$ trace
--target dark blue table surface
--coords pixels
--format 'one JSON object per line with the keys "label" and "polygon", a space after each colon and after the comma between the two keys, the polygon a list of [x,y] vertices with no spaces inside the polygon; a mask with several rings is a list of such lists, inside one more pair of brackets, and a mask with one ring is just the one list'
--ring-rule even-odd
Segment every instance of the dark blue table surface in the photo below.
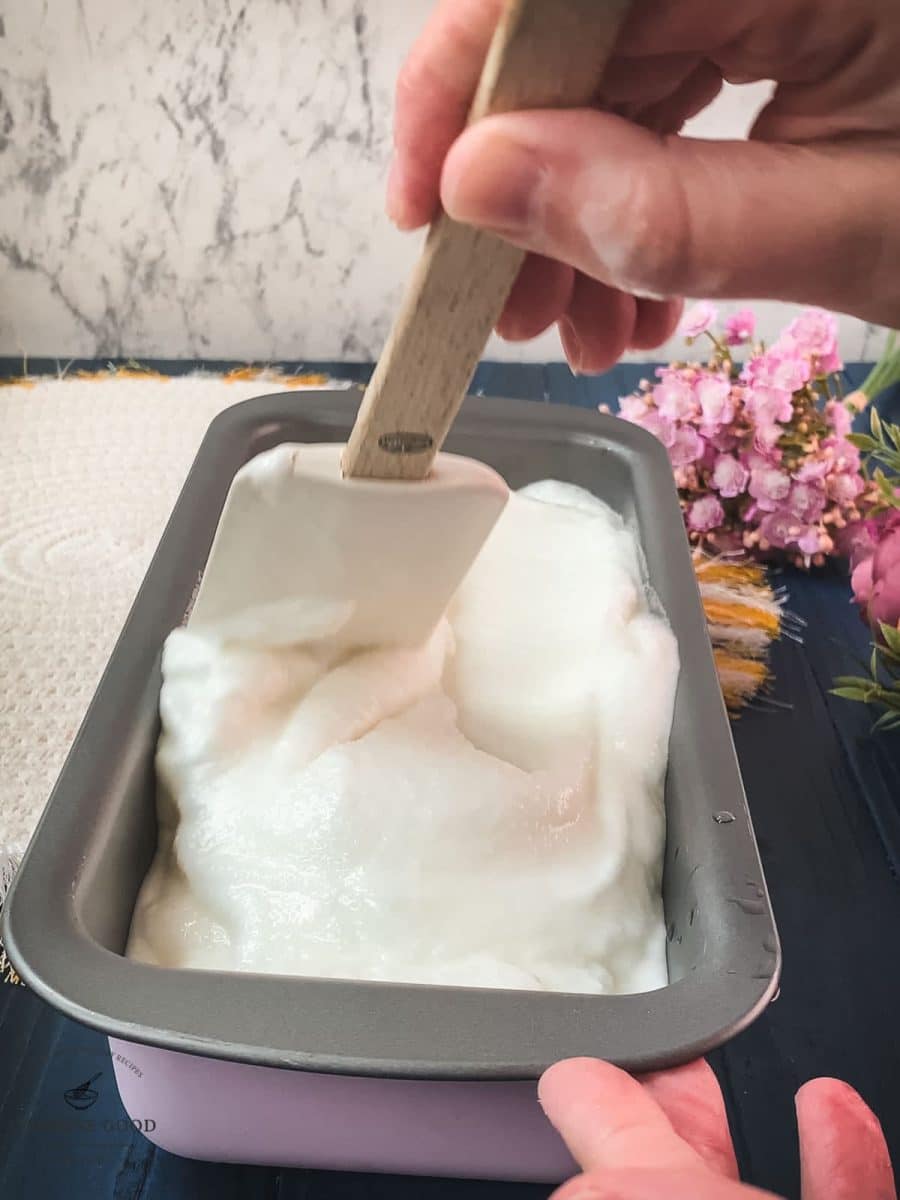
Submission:
{"label": "dark blue table surface", "polygon": [[[747,712],[735,725],[735,739],[783,946],[784,968],[780,995],[758,1022],[712,1057],[723,1088],[744,1178],[790,1198],[799,1195],[792,1095],[806,1079],[827,1073],[852,1082],[881,1116],[895,1163],[900,1164],[900,1054],[896,1015],[900,1006],[900,734],[872,738],[866,710],[828,695],[832,675],[854,669],[866,650],[867,634],[849,603],[846,577],[838,570],[808,577],[786,572],[790,608],[807,622],[803,646],[785,641],[774,648],[775,698],[784,707],[771,712]],[[242,1167],[182,1160],[156,1148],[131,1127],[118,1100],[104,1038],[57,1015],[23,987],[0,983],[0,1196],[33,1200],[205,1200],[414,1200],[523,1200],[547,1196],[547,1187]],[[575,379],[565,367],[483,365],[475,381],[475,390],[543,402],[588,405],[614,402],[647,368],[621,367],[599,379]],[[65,1103],[63,1092],[98,1072],[98,1100],[90,1111],[91,1126]],[[325,369],[364,380],[370,368],[325,365]],[[0,373],[14,374],[18,365],[0,360]],[[860,381],[860,368],[850,369],[851,385]]]}

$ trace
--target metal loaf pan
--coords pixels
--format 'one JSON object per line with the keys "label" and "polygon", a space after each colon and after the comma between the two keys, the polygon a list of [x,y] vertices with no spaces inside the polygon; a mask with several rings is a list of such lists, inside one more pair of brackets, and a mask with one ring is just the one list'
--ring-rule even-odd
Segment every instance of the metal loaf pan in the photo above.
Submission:
{"label": "metal loaf pan", "polygon": [[761,1012],[777,987],[780,951],[666,454],[649,434],[615,418],[554,406],[489,399],[468,399],[446,447],[495,466],[514,488],[547,476],[585,486],[618,510],[639,531],[649,574],[679,640],[682,669],[675,710],[666,792],[668,830],[664,878],[670,984],[642,995],[601,996],[409,985],[155,968],[128,960],[122,954],[137,892],[154,853],[156,835],[154,754],[157,737],[160,650],[168,632],[182,622],[206,560],[226,492],[237,469],[254,454],[285,441],[344,441],[356,414],[357,391],[266,395],[224,411],[209,429],[7,901],[2,936],[26,984],[69,1017],[129,1042],[244,1064],[389,1079],[493,1081],[535,1079],[549,1063],[574,1055],[602,1056],[632,1070],[655,1069],[686,1061],[726,1041]]}

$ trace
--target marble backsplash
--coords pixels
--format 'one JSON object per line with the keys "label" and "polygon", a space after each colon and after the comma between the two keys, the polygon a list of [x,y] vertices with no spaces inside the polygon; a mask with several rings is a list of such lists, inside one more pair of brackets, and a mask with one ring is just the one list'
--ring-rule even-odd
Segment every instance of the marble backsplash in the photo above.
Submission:
{"label": "marble backsplash", "polygon": [[[0,354],[218,358],[254,360],[370,359],[378,354],[420,239],[395,232],[383,214],[383,189],[390,149],[390,114],[395,73],[426,15],[431,0],[127,0],[0,0]],[[760,101],[759,88],[730,90],[696,125],[699,135],[742,134]],[[844,318],[841,343],[846,358],[872,356],[881,338],[876,328]],[[491,342],[490,357],[544,359],[561,357],[553,332],[525,347]],[[764,327],[774,329],[787,314],[784,306],[764,305]]]}

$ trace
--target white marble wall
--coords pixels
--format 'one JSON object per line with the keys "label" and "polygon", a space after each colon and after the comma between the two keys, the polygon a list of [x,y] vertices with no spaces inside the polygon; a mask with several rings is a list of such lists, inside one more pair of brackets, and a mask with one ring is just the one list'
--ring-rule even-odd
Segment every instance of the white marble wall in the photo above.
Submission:
{"label": "white marble wall", "polygon": [[[375,357],[380,347],[419,239],[396,234],[382,214],[382,195],[390,144],[390,106],[395,71],[427,12],[430,0],[15,0],[0,2],[0,354],[115,355],[283,360]],[[702,119],[699,133],[741,133],[759,100],[758,92],[740,88]],[[552,333],[525,348],[491,344],[491,357],[559,358]],[[843,322],[845,356],[871,354],[879,335],[856,322]],[[777,306],[765,310],[768,326],[785,316]]]}

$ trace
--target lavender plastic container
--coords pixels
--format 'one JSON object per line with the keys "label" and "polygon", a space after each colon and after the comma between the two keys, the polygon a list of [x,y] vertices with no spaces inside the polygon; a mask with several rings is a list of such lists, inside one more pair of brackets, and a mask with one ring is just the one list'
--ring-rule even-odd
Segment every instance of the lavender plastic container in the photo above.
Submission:
{"label": "lavender plastic container", "polygon": [[549,1063],[574,1055],[601,1056],[632,1070],[657,1069],[689,1060],[725,1042],[761,1013],[778,986],[780,951],[666,454],[652,436],[617,419],[573,409],[488,399],[466,401],[446,448],[488,461],[515,487],[550,476],[585,486],[622,513],[641,538],[650,577],[678,638],[682,664],[673,724],[666,789],[667,833],[663,889],[668,939],[669,986],[640,996],[601,996],[409,985],[156,968],[122,956],[137,892],[155,851],[155,778],[160,652],[167,633],[182,622],[202,570],[230,482],[245,460],[283,441],[345,441],[355,415],[359,392],[265,395],[227,410],[210,427],[4,908],[3,939],[26,984],[69,1017],[107,1033],[122,1101],[134,1120],[153,1119],[152,1141],[178,1154],[224,1161],[556,1182],[572,1172],[574,1164],[536,1105],[535,1079]]}

